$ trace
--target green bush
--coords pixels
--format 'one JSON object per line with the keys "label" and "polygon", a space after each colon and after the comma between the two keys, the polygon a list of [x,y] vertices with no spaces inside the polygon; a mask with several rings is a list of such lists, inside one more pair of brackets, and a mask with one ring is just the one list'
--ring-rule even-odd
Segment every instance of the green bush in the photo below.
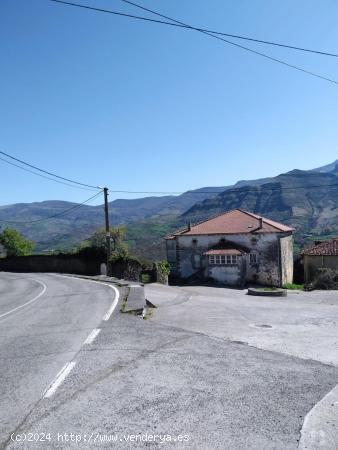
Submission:
{"label": "green bush", "polygon": [[168,278],[170,271],[170,266],[168,262],[169,261],[163,260],[155,263],[156,277],[157,282],[163,284],[168,284]]}
{"label": "green bush", "polygon": [[151,282],[151,278],[150,274],[146,273],[142,273],[141,276],[141,282],[147,284],[145,283],[149,283]]}

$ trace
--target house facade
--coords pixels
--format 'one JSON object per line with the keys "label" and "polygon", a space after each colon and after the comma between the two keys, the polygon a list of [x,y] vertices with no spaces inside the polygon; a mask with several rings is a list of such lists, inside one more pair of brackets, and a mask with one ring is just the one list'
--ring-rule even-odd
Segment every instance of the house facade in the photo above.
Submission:
{"label": "house facade", "polygon": [[338,237],[333,239],[325,241],[320,242],[306,249],[302,252],[304,266],[304,279],[305,283],[309,283],[313,282],[318,272],[318,269],[322,269],[325,268],[338,270]]}
{"label": "house facade", "polygon": [[171,268],[171,273],[174,277],[184,279],[194,278],[209,280],[225,285],[242,286],[246,283],[254,283],[271,286],[281,286],[286,283],[291,283],[293,278],[293,228],[240,209],[236,209],[216,216],[178,231],[166,237],[167,258]]}

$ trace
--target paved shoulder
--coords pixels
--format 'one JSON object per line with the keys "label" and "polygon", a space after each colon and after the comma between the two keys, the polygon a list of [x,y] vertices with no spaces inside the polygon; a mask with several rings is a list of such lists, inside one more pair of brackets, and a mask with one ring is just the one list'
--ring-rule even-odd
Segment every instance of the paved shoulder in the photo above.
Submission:
{"label": "paved shoulder", "polygon": [[301,433],[300,450],[337,450],[338,446],[338,384],[334,389],[327,394],[323,399],[321,399],[307,415],[304,422]]}

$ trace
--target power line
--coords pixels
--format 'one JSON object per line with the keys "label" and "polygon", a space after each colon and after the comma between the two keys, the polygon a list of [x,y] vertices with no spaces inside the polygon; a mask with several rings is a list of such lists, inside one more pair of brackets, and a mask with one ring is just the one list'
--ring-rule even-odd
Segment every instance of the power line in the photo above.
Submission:
{"label": "power line", "polygon": [[[168,195],[173,196],[187,194],[195,195],[218,194],[235,192],[238,193],[241,189],[244,192],[256,192],[260,189],[261,191],[290,190],[318,188],[325,188],[334,186],[338,186],[338,182],[333,184],[286,187],[279,186],[275,187],[261,187],[266,185],[265,184],[254,186],[243,186],[226,189],[226,188],[222,191],[219,190],[215,191],[151,191],[115,190],[108,188],[110,193],[133,194],[143,194],[148,195],[152,194],[157,195]],[[27,166],[31,167],[44,173],[47,173],[58,178],[67,180],[83,186],[88,186],[94,189],[99,189],[100,191],[92,197],[88,199],[85,203],[103,192],[102,188],[89,185],[71,180],[51,173],[32,165],[12,156],[0,150],[0,153]],[[11,165],[41,177],[73,187],[77,187],[79,186],[74,186],[34,172],[19,165],[0,157],[0,160],[5,162]],[[82,205],[82,203],[73,207],[72,209]]]}
{"label": "power line", "polygon": [[[305,48],[271,41],[262,40],[245,36],[232,34],[206,29],[200,27],[190,26],[150,9],[135,3],[128,0],[120,0],[125,3],[129,4],[163,18],[173,21],[177,26],[185,28],[189,28],[197,31],[210,33],[222,36],[225,36],[248,41],[285,48],[322,55],[333,57],[338,57],[338,54]],[[157,21],[155,22],[171,25],[167,22]]]}
{"label": "power line", "polygon": [[87,188],[76,185],[73,185],[50,177],[37,173],[32,170],[26,168],[12,162],[8,161],[5,159],[0,157],[0,160],[12,166],[14,166],[20,169],[40,177],[68,186],[74,188],[90,191],[94,191],[93,190],[92,188]]}
{"label": "power line", "polygon": [[0,151],[0,155],[1,154],[28,167],[32,168],[38,171],[46,174],[59,179],[81,186],[88,187],[86,188],[101,189],[97,186],[95,186],[87,184],[67,178],[57,175],[51,172],[45,170],[33,165],[19,159],[9,154],[2,151]]}
{"label": "power line", "polygon": [[57,217],[64,215],[70,212],[78,209],[84,206],[90,201],[101,195],[102,191],[101,191],[79,204],[74,205],[74,206],[64,210],[60,212],[46,218],[39,219],[31,221],[12,221],[0,220],[0,222],[5,223],[7,223],[19,225],[19,224],[26,225],[38,223],[50,220]]}
{"label": "power line", "polygon": [[[126,3],[132,4],[134,6],[143,9],[145,9],[149,12],[163,18],[170,20],[176,24],[182,26],[187,27],[194,30],[202,33],[219,40],[247,51],[270,60],[274,62],[278,63],[310,75],[324,80],[330,82],[334,84],[338,84],[337,81],[329,78],[307,70],[295,65],[286,62],[280,59],[275,58],[270,56],[266,54],[252,49],[239,44],[228,40],[221,37],[207,30],[199,29],[189,25],[183,22],[149,9],[145,8],[142,6],[132,2],[128,0],[120,0]],[[54,1],[60,1],[58,0],[51,0]]]}
{"label": "power line", "polygon": [[[114,11],[71,2],[60,0],[48,0],[50,1],[61,4],[85,9],[125,17],[168,25],[191,29],[202,33],[219,40],[236,47],[267,59],[277,63],[304,73],[311,76],[321,79],[334,84],[338,86],[338,81],[324,76],[289,63],[285,61],[268,55],[228,40],[220,36],[206,30],[197,28],[171,18],[167,18],[176,23],[174,23],[157,20]],[[154,14],[161,14],[154,12]]]}

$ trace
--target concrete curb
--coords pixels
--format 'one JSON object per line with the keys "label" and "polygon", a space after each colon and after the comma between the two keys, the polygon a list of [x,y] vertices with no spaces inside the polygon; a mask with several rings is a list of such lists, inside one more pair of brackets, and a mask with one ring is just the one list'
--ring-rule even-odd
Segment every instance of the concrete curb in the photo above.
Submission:
{"label": "concrete curb", "polygon": [[142,285],[134,285],[129,287],[129,292],[126,298],[126,300],[123,306],[120,311],[126,313],[136,312],[137,313],[142,313],[146,305],[144,291],[144,286]]}
{"label": "concrete curb", "polygon": [[305,418],[301,432],[301,438],[299,444],[299,450],[317,450],[321,449],[330,450],[338,450],[338,385],[333,389],[309,411]]}
{"label": "concrete curb", "polygon": [[287,290],[279,288],[278,288],[275,290],[269,290],[265,291],[260,289],[252,288],[248,288],[248,290],[247,294],[253,296],[272,297],[286,297],[287,295]]}
{"label": "concrete curb", "polygon": [[91,276],[74,274],[63,274],[63,275],[71,277],[86,279],[90,279],[91,280],[114,284],[120,287],[127,287],[131,284],[123,280],[120,280],[116,278],[98,275],[96,277],[95,275]]}
{"label": "concrete curb", "polygon": [[66,276],[96,281],[97,282],[108,283],[116,285],[119,287],[127,288],[127,294],[125,298],[122,303],[120,310],[121,313],[130,313],[141,314],[145,312],[146,304],[145,296],[144,291],[144,285],[140,283],[133,282],[129,282],[112,277],[108,277],[103,275],[91,276],[71,274],[65,274]]}

